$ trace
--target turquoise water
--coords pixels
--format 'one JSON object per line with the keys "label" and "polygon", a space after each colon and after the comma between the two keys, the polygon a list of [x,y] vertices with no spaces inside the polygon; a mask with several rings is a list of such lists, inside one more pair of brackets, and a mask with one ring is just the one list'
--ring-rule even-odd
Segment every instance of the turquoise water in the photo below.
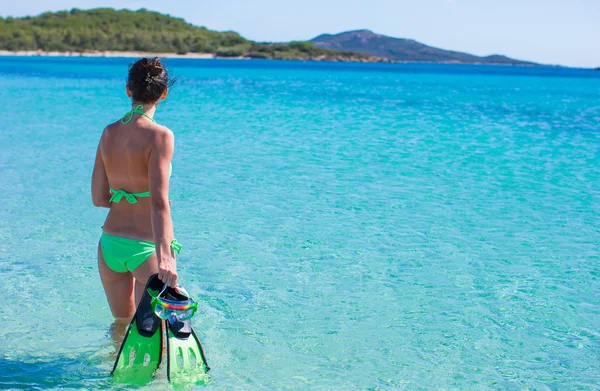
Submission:
{"label": "turquoise water", "polygon": [[[185,248],[178,265],[183,284],[202,303],[193,323],[202,339],[212,371],[211,389],[434,390],[600,390],[600,71],[439,65],[363,65],[269,62],[172,60],[168,63],[179,78],[168,101],[159,108],[157,119],[177,134],[171,195],[177,236]],[[91,206],[90,176],[95,150],[103,127],[129,109],[124,89],[128,60],[0,58],[0,86],[3,115],[0,130],[0,260],[2,303],[0,310],[0,389],[108,389],[115,344],[109,334],[112,320],[98,277],[95,248],[106,212]],[[166,382],[162,374],[148,389],[165,390]]]}

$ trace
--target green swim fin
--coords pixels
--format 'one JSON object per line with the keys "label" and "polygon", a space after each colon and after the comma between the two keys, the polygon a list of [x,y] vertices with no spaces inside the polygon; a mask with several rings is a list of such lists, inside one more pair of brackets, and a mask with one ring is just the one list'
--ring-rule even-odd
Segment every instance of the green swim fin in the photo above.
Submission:
{"label": "green swim fin", "polygon": [[[198,337],[192,327],[191,320],[181,321],[179,320],[172,324],[168,321],[165,321],[167,333],[167,376],[169,381],[174,385],[181,384],[207,384],[209,380],[208,373],[209,369],[202,346]],[[167,288],[167,298],[171,300],[186,301],[189,297],[182,287],[178,290]]]}
{"label": "green swim fin", "polygon": [[148,281],[145,290],[135,314],[129,326],[116,360],[111,374],[116,382],[137,385],[144,385],[152,380],[155,372],[161,362],[162,356],[163,334],[163,322],[154,312],[151,305],[152,297],[157,295],[165,285],[159,280],[157,275],[153,275]]}

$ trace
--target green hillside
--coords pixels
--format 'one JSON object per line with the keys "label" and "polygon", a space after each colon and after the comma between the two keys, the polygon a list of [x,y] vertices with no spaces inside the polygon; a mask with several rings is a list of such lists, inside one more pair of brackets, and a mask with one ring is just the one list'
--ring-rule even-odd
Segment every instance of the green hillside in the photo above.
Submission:
{"label": "green hillside", "polygon": [[232,57],[245,56],[255,58],[304,59],[318,58],[335,59],[361,59],[367,57],[351,53],[339,53],[332,50],[314,47],[311,42],[294,42],[287,44],[265,44],[252,42],[233,32],[215,32],[202,27],[193,26],[181,19],[142,9],[137,11],[106,9],[80,10],[74,9],[70,11],[48,12],[35,17],[11,18],[0,18],[0,50],[37,50],[66,52],[71,51],[130,51],[161,52],[185,54],[189,52],[198,53],[212,53],[224,57]]}

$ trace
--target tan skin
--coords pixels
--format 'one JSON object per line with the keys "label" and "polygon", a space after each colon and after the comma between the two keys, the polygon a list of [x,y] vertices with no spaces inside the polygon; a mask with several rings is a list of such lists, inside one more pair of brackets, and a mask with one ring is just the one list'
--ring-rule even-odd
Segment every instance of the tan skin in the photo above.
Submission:
{"label": "tan skin", "polygon": [[[92,178],[92,197],[94,206],[110,208],[103,230],[107,234],[121,237],[154,242],[156,246],[156,253],[132,272],[118,273],[109,268],[104,261],[100,247],[98,247],[98,264],[101,280],[114,318],[131,318],[140,300],[146,283],[151,275],[158,273],[160,279],[172,287],[177,286],[177,276],[175,254],[170,248],[170,244],[174,237],[168,196],[170,167],[174,149],[174,135],[167,127],[159,125],[144,117],[136,114],[129,124],[122,124],[120,120],[106,127],[99,143]],[[110,187],[133,193],[150,191],[150,198],[138,198],[137,204],[131,204],[123,200],[118,203],[108,203],[111,196]],[[133,101],[133,107],[143,104],[143,111],[152,118],[159,102],[144,103]],[[167,89],[158,101],[166,99]],[[132,97],[131,90],[127,87],[127,96]]]}

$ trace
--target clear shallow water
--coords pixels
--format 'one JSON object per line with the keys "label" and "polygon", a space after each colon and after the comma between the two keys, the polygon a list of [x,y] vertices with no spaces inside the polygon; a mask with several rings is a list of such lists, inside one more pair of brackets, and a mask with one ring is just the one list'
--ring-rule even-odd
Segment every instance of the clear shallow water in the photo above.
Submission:
{"label": "clear shallow water", "polygon": [[[377,65],[173,60],[168,63],[180,79],[156,117],[176,132],[172,199],[176,232],[185,249],[178,266],[185,286],[202,304],[194,321],[212,368],[212,389],[356,389],[384,390],[475,389],[598,390],[600,381],[600,72],[562,69],[423,65]],[[0,128],[0,267],[3,304],[0,308],[0,389],[110,389],[108,378],[115,346],[108,334],[112,319],[97,275],[96,246],[105,212],[90,205],[89,183],[95,149],[103,127],[129,109],[124,90],[127,60],[0,58],[3,119]],[[161,376],[149,389],[164,389],[166,382]]]}

